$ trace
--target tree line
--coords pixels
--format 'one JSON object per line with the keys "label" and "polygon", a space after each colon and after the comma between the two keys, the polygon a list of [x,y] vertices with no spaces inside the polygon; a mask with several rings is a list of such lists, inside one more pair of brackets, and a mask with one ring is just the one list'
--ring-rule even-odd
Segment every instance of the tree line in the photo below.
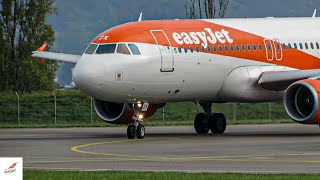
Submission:
{"label": "tree line", "polygon": [[228,9],[229,1],[230,0],[217,0],[219,1],[211,0],[187,0],[185,4],[185,10],[186,14],[189,19],[193,19],[197,18],[201,19],[205,18],[210,19],[217,18],[221,18],[225,17],[226,14]]}
{"label": "tree line", "polygon": [[34,51],[45,41],[51,46],[55,39],[55,34],[51,26],[46,23],[46,17],[57,12],[54,6],[54,0],[0,0],[0,91],[10,91],[29,92],[39,90],[49,90],[54,89],[55,85],[54,83],[55,73],[58,67],[56,63],[52,61],[45,61],[44,63],[40,63],[38,59],[31,58],[32,51]]}

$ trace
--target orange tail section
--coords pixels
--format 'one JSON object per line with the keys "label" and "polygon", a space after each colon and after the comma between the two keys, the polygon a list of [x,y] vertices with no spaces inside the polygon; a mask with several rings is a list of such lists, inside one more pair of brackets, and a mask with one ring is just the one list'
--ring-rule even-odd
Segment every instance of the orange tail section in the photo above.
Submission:
{"label": "orange tail section", "polygon": [[[48,46],[48,43],[46,42],[44,42],[42,46],[37,49],[37,51],[42,52],[44,52]],[[45,62],[45,60],[46,59],[42,58],[41,57],[40,62],[44,63],[42,62]]]}

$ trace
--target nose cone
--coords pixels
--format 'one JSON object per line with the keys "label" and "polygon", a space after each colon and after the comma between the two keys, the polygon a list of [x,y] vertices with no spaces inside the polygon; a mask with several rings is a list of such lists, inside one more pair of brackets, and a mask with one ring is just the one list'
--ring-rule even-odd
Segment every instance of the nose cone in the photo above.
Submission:
{"label": "nose cone", "polygon": [[94,60],[85,59],[81,59],[77,64],[74,70],[73,74],[73,78],[76,86],[82,91],[91,96],[95,96],[96,94],[100,92],[100,90],[104,83],[104,65]]}

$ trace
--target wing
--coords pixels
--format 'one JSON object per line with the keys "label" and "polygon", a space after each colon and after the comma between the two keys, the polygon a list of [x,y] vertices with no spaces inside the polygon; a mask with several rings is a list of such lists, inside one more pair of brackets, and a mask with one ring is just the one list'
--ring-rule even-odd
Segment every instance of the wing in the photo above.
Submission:
{"label": "wing", "polygon": [[295,70],[291,71],[275,72],[266,72],[262,73],[258,83],[260,85],[264,88],[270,90],[279,91],[283,91],[285,90],[293,83],[300,80],[305,79],[313,78],[318,79],[320,76],[320,69],[317,69],[313,70]]}
{"label": "wing", "polygon": [[79,60],[81,57],[81,55],[77,55],[69,54],[60,53],[48,52],[34,51],[32,55],[32,57],[36,58],[45,59],[54,60],[64,62],[76,64]]}

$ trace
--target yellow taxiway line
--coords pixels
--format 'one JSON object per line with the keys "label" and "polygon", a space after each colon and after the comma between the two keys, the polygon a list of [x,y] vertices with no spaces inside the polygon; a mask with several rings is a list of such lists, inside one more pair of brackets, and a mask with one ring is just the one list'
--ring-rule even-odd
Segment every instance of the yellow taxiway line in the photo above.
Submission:
{"label": "yellow taxiway line", "polygon": [[135,140],[124,140],[116,141],[98,142],[85,144],[71,147],[71,151],[83,154],[100,155],[117,158],[128,158],[125,160],[129,160],[160,161],[223,161],[246,162],[273,162],[282,163],[286,162],[293,163],[311,163],[320,164],[320,161],[314,160],[286,160],[277,158],[280,156],[311,156],[320,155],[320,153],[300,154],[275,154],[253,155],[241,155],[219,156],[213,156],[203,157],[193,156],[175,157],[145,156],[137,155],[123,154],[119,154],[103,152],[97,152],[81,150],[83,148],[95,146],[100,145],[109,145],[114,144],[125,143],[130,142],[137,143],[156,140],[162,139],[164,138],[147,138],[149,139]]}

